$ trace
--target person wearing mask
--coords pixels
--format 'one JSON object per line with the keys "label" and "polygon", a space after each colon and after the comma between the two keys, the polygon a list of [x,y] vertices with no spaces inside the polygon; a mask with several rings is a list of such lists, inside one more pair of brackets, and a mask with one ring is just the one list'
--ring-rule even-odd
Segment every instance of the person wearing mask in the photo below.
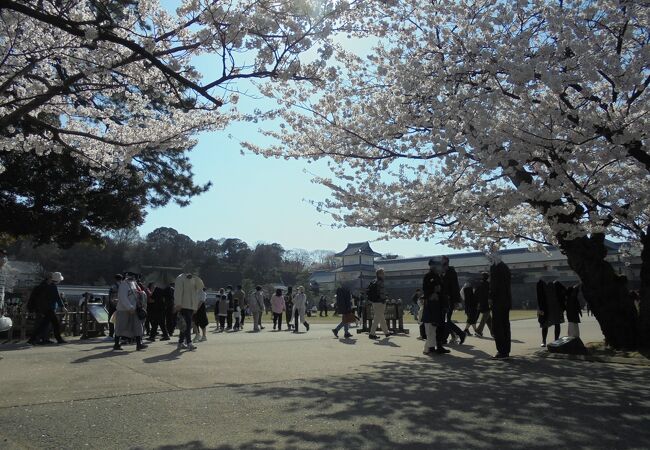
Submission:
{"label": "person wearing mask", "polygon": [[336,310],[340,313],[342,318],[340,323],[332,331],[334,336],[338,338],[338,333],[342,327],[344,329],[344,338],[350,338],[353,336],[349,332],[349,324],[356,321],[353,311],[352,304],[352,297],[350,291],[347,287],[339,287],[336,292]]}
{"label": "person wearing mask", "polygon": [[380,268],[376,272],[376,278],[370,284],[368,290],[368,300],[372,302],[373,310],[373,318],[369,336],[370,339],[378,339],[376,332],[378,325],[381,325],[381,328],[387,338],[391,335],[385,317],[385,305],[387,298],[385,293],[384,280],[385,275],[384,270]]}
{"label": "person wearing mask", "polygon": [[256,287],[249,304],[249,308],[252,316],[253,324],[253,332],[260,332],[260,326],[261,316],[265,308],[264,301],[264,295],[262,289],[262,287],[258,285]]}
{"label": "person wearing mask", "polygon": [[143,300],[139,293],[135,278],[135,274],[127,272],[120,283],[118,291],[118,302],[116,306],[115,331],[113,350],[122,350],[120,343],[120,338],[135,339],[137,352],[148,347],[142,343],[142,337],[144,334],[143,321],[138,317],[137,310],[142,307]]}
{"label": "person wearing mask", "polygon": [[511,334],[509,317],[509,313],[512,305],[511,282],[511,275],[510,270],[506,264],[502,261],[500,255],[496,253],[492,253],[488,257],[491,263],[490,270],[490,299],[492,303],[492,328],[497,349],[497,353],[494,357],[498,359],[508,358],[511,348]]}
{"label": "person wearing mask", "polygon": [[276,330],[281,331],[281,328],[283,320],[284,312],[286,308],[284,297],[282,293],[282,289],[276,289],[275,294],[271,298],[271,308],[273,316],[273,330]]}
{"label": "person wearing mask", "polygon": [[310,328],[310,324],[306,321],[305,316],[307,305],[307,297],[304,291],[304,286],[297,286],[297,293],[294,297],[293,311],[294,321],[294,328],[293,333],[299,333],[299,323],[302,323],[308,332]]}
{"label": "person wearing mask", "polygon": [[178,351],[185,347],[191,351],[195,349],[191,341],[192,321],[193,314],[198,310],[199,302],[199,294],[204,287],[204,283],[199,277],[188,271],[179,275],[175,280],[174,301],[174,307],[176,311],[180,313],[185,323],[184,332],[179,334]]}
{"label": "person wearing mask", "polygon": [[57,286],[64,279],[60,272],[51,272],[47,279],[37,286],[30,297],[30,301],[32,308],[37,314],[37,318],[32,337],[28,340],[28,344],[35,345],[42,342],[46,343],[50,343],[48,337],[50,325],[57,343],[62,344],[67,343],[62,337],[60,331],[60,325],[56,313],[57,307],[66,313],[67,310],[59,294]]}

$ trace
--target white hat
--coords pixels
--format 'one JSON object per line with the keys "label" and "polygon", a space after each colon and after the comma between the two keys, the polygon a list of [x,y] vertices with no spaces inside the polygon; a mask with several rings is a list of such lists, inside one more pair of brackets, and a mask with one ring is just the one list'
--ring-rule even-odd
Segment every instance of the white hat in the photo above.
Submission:
{"label": "white hat", "polygon": [[60,282],[64,280],[64,279],[61,273],[59,272],[52,272],[50,276],[50,279],[55,282]]}
{"label": "white hat", "polygon": [[0,332],[8,331],[8,330],[12,328],[12,320],[8,317],[0,315]]}

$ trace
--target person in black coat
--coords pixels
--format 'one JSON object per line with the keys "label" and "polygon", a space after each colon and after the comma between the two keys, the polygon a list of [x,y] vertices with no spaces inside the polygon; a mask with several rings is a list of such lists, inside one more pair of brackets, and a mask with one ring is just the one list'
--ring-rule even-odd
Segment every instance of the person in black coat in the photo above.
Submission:
{"label": "person in black coat", "polygon": [[476,325],[479,313],[478,303],[477,299],[474,295],[474,290],[470,283],[466,283],[461,292],[461,296],[464,301],[464,307],[467,319],[465,328],[464,332],[467,336],[471,335],[469,329],[470,325],[473,327],[475,332],[477,332],[477,328]]}
{"label": "person in black coat", "polygon": [[438,338],[437,329],[444,326],[445,315],[446,311],[440,300],[440,296],[442,285],[442,280],[437,271],[435,265],[435,261],[429,260],[429,270],[423,279],[423,303],[422,322],[425,328],[426,341],[423,353],[428,355],[434,351],[440,354],[451,352],[448,349],[444,348],[442,340]]}
{"label": "person in black coat", "polygon": [[446,342],[450,334],[454,334],[459,340],[462,345],[466,337],[465,333],[452,320],[452,315],[455,309],[455,305],[460,303],[460,291],[458,277],[454,267],[449,265],[449,257],[443,256],[441,262],[441,273],[440,275],[442,284],[441,286],[440,301],[445,313],[444,315],[445,323],[440,326],[437,330],[439,340]]}
{"label": "person in black coat", "polygon": [[497,353],[494,358],[508,358],[511,348],[511,334],[509,317],[509,313],[512,305],[511,282],[511,273],[508,267],[501,259],[499,255],[495,253],[488,256],[492,263],[490,269],[490,298],[492,302],[492,329],[497,349]]}
{"label": "person in black coat", "polygon": [[492,320],[490,311],[489,296],[489,274],[486,272],[481,272],[481,281],[474,291],[474,296],[478,305],[478,310],[481,315],[479,326],[476,330],[476,335],[483,337],[483,328],[487,325],[491,335],[493,335],[492,328]]}
{"label": "person in black coat", "polygon": [[170,340],[167,330],[167,325],[165,315],[165,290],[159,287],[155,287],[151,295],[153,302],[149,304],[147,313],[150,323],[150,331],[148,339],[150,341],[154,341],[159,327],[161,331],[162,336],[161,340]]}
{"label": "person in black coat", "polygon": [[62,337],[60,331],[60,326],[55,311],[57,307],[67,312],[58,291],[57,284],[63,280],[61,273],[57,272],[53,272],[40,284],[35,288],[30,299],[28,307],[32,310],[37,313],[37,319],[32,336],[28,341],[28,344],[35,345],[42,342],[49,343],[48,335],[50,326],[58,343],[62,344],[67,342]]}
{"label": "person in black coat", "polygon": [[582,309],[579,300],[579,296],[581,285],[579,284],[569,288],[567,293],[566,308],[566,314],[568,325],[568,336],[573,337],[580,337],[579,327],[580,317],[582,314]]}
{"label": "person in black coat", "polygon": [[338,333],[341,328],[344,328],[344,338],[350,338],[353,336],[349,332],[349,324],[355,321],[352,306],[352,298],[350,290],[346,287],[339,287],[336,291],[336,307],[342,317],[342,319],[338,326],[331,330],[338,339]]}

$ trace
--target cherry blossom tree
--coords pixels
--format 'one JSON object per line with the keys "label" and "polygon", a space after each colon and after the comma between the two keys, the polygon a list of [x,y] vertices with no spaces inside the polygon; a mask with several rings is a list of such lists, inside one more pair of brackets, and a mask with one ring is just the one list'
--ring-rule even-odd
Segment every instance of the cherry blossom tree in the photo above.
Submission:
{"label": "cherry blossom tree", "polygon": [[[252,80],[315,81],[323,62],[300,63],[299,56],[306,51],[327,52],[327,43],[322,39],[337,29],[337,22],[352,6],[336,1],[245,0],[239,1],[191,0],[179,1],[176,11],[164,10],[157,0],[6,0],[0,6],[0,154],[0,172],[18,167],[24,170],[38,166],[38,156],[61,154],[65,161],[78,161],[91,185],[104,185],[103,177],[143,177],[140,207],[161,206],[172,200],[183,205],[208,188],[193,184],[191,167],[184,154],[195,145],[194,135],[201,131],[218,131],[238,116],[239,81]],[[81,231],[68,237],[73,242],[85,236],[97,236],[106,230],[138,225],[143,217],[139,211],[130,211],[117,221],[99,213],[94,216],[103,219],[90,223],[79,215],[71,215],[63,227]],[[30,185],[1,200],[38,215]],[[212,64],[209,72],[202,75],[194,66],[197,56],[205,64]],[[61,237],[48,231],[39,236],[39,242]],[[17,227],[4,227],[1,231],[12,233]],[[22,164],[27,159],[37,164]],[[135,185],[122,180],[123,185]]]}
{"label": "cherry blossom tree", "polygon": [[[360,36],[377,40],[370,54],[356,54],[337,46],[331,65],[337,75],[314,90],[287,88],[279,97],[286,126],[270,133],[280,144],[265,148],[249,144],[249,149],[266,155],[327,160],[333,175],[316,179],[331,189],[331,197],[317,204],[343,225],[367,227],[397,237],[439,239],[450,246],[488,249],[515,242],[559,245],[583,282],[584,292],[609,344],[620,349],[650,344],[650,154],[647,149],[650,17],[648,4],[636,1],[560,0],[503,2],[474,0],[444,1],[399,0],[372,3],[363,17]],[[605,235],[631,240],[643,246],[642,307],[640,320],[627,294],[625,283],[605,260]]]}

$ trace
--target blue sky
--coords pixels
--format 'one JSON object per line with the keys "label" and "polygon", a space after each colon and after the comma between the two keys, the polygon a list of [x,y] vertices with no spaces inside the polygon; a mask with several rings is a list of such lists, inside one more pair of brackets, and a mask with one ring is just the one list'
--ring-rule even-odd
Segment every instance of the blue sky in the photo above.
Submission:
{"label": "blue sky", "polygon": [[[191,205],[181,208],[174,204],[159,209],[149,209],[146,221],[138,230],[144,235],[159,227],[171,227],[195,240],[205,240],[211,238],[239,238],[251,245],[260,242],[281,244],[285,249],[327,250],[340,251],[350,242],[372,241],[380,235],[364,229],[334,228],[327,226],[333,222],[328,215],[317,212],[307,200],[324,200],[329,194],[327,188],[311,183],[311,175],[303,170],[320,175],[327,174],[326,165],[319,163],[309,164],[305,161],[290,161],[266,158],[248,153],[242,156],[240,142],[245,140],[260,144],[266,139],[257,132],[258,126],[277,126],[277,124],[264,124],[234,123],[222,132],[200,134],[198,146],[190,153],[197,183],[211,181],[214,185],[209,192],[193,199]],[[454,252],[432,242],[419,242],[415,240],[377,241],[371,245],[378,252],[411,256],[441,254]],[[238,107],[245,111],[271,106],[264,100],[254,100],[241,95]],[[360,53],[367,53],[372,41],[344,39],[347,48]],[[204,56],[193,60],[196,66],[207,79],[214,62]],[[173,11],[179,2],[163,1],[163,6]],[[251,87],[239,85],[241,91]]]}

